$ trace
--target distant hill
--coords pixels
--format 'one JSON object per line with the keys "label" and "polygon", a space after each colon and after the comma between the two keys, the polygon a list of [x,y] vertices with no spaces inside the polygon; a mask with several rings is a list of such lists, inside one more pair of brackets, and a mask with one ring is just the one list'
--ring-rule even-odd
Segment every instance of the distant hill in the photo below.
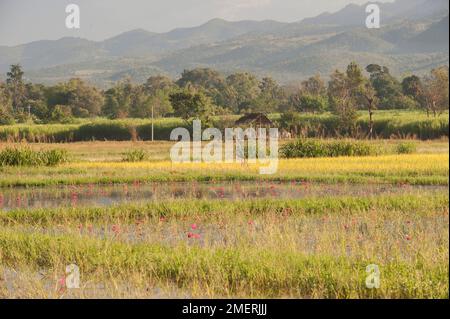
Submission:
{"label": "distant hill", "polygon": [[[406,19],[411,20],[417,20],[429,18],[441,18],[448,14],[449,8],[449,0],[396,0],[395,2],[391,3],[370,2],[378,5],[382,14],[381,23],[384,24],[391,23],[396,20],[402,20]],[[332,13],[327,12],[313,18],[308,18],[301,21],[305,24],[336,25],[359,25],[359,26],[365,23],[366,17],[367,15],[365,11],[367,4],[362,5],[350,4],[338,12]]]}
{"label": "distant hill", "polygon": [[432,24],[429,28],[422,32],[414,36],[404,43],[403,48],[405,50],[409,50],[419,52],[434,52],[438,51],[449,52],[449,15],[440,21]]}
{"label": "distant hill", "polygon": [[240,70],[250,71],[261,75],[270,75],[282,82],[302,79],[316,73],[329,74],[334,68],[342,68],[352,60],[361,64],[376,63],[387,65],[396,75],[428,71],[431,67],[449,63],[448,36],[449,25],[448,12],[448,0],[398,0],[393,3],[380,3],[382,14],[382,28],[368,30],[364,25],[366,15],[364,6],[350,5],[335,13],[325,13],[316,17],[293,23],[284,23],[273,21],[245,21],[231,22],[219,19],[215,19],[197,27],[176,29],[166,33],[154,33],[140,29],[127,32],[106,40],[98,42],[75,38],[65,38],[54,41],[40,41],[13,47],[0,46],[0,72],[5,73],[11,63],[20,63],[24,66],[27,78],[36,82],[53,83],[73,77],[80,77],[104,88],[121,79],[128,77],[137,82],[142,82],[150,75],[165,74],[175,77],[185,69],[200,67],[213,67],[227,73]]}
{"label": "distant hill", "polygon": [[285,24],[274,21],[248,21],[230,22],[220,19],[214,19],[198,27],[175,29],[167,33],[159,34],[148,32],[144,30],[134,30],[104,41],[99,44],[110,56],[142,56],[154,54],[160,54],[166,52],[185,48],[201,44],[222,41],[250,32],[258,31],[262,32],[282,26]]}

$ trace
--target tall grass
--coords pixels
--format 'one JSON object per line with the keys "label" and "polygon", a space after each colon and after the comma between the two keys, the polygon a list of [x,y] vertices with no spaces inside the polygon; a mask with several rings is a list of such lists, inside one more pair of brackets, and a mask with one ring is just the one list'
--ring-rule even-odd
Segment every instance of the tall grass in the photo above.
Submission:
{"label": "tall grass", "polygon": [[122,161],[127,162],[140,162],[146,160],[148,157],[147,153],[144,150],[140,149],[134,149],[136,150],[131,150],[124,153],[122,157]]}
{"label": "tall grass", "polygon": [[[140,119],[127,119],[115,120],[95,119],[89,123],[83,122],[76,124],[18,125],[0,126],[0,140],[14,142],[25,140],[31,142],[68,142],[97,140],[126,141],[135,138],[142,140],[151,140],[151,121]],[[449,124],[448,113],[435,118],[429,118],[424,114],[420,112],[398,111],[378,111],[374,119],[374,135],[378,138],[415,138],[424,140],[429,139],[435,139],[449,136]],[[327,113],[320,115],[299,115],[294,124],[299,128],[299,137],[314,138],[337,137],[338,118]],[[169,140],[170,132],[177,127],[184,127],[191,130],[191,126],[181,119],[177,118],[168,118],[166,119],[156,119],[154,123],[154,139],[159,140]],[[226,127],[233,127],[238,116],[218,117],[214,119],[214,126],[222,129]],[[363,111],[357,123],[360,131],[360,137],[365,137],[368,126],[368,120]],[[279,116],[274,115],[270,117],[276,122]]]}
{"label": "tall grass", "polygon": [[443,212],[448,211],[449,200],[447,192],[435,193],[389,195],[380,195],[369,197],[354,197],[348,196],[332,198],[313,198],[293,200],[265,199],[244,200],[239,202],[225,201],[185,199],[157,202],[153,202],[146,204],[124,204],[110,207],[54,208],[32,209],[34,210],[16,209],[0,214],[0,224],[13,226],[18,223],[35,226],[48,226],[60,224],[68,225],[75,223],[96,223],[100,224],[118,222],[126,224],[132,224],[139,220],[147,220],[152,223],[158,223],[161,218],[180,221],[188,219],[215,222],[225,219],[240,217],[249,219],[267,216],[285,217],[286,215],[304,217],[309,216],[319,218],[329,215],[345,217],[357,215],[366,215],[372,212],[379,212],[379,217],[383,216],[380,212],[387,212],[388,216],[391,211],[406,215],[414,210],[414,217],[426,216],[431,212]]}
{"label": "tall grass", "polygon": [[0,151],[0,167],[3,166],[54,166],[68,161],[68,155],[66,150],[58,149],[35,151],[28,147],[8,147]]}
{"label": "tall grass", "polygon": [[[19,169],[14,167],[4,167],[0,176],[0,186],[37,186],[67,184],[77,185],[95,183],[132,183],[138,181],[146,182],[197,181],[301,181],[332,183],[375,183],[394,184],[401,183],[421,185],[448,185],[449,163],[448,154],[408,154],[404,155],[387,155],[362,157],[328,158],[280,159],[277,172],[272,175],[259,175],[260,164],[252,164],[244,165],[240,163],[195,163],[175,164],[169,161],[128,163],[124,162],[85,162],[71,163],[56,167],[28,167]],[[21,174],[21,179],[17,178],[17,174]]]}
{"label": "tall grass", "polygon": [[[185,292],[202,297],[248,297],[347,298],[448,298],[448,195],[411,196],[383,196],[371,198],[322,198],[297,201],[276,200],[239,202],[207,201],[183,201],[168,203],[155,203],[147,206],[129,205],[104,209],[62,209],[7,212],[1,215],[0,232],[0,263],[16,270],[26,266],[36,271],[64,271],[65,265],[75,263],[80,267],[83,285],[92,277],[112,283],[133,277],[157,287],[169,282]],[[366,289],[366,266],[374,263],[380,266],[381,274],[381,288],[374,290]],[[189,237],[188,231],[195,231],[200,237]],[[119,290],[129,290],[130,286],[119,286]],[[134,281],[125,281],[132,286]],[[18,287],[26,293],[26,288]]]}
{"label": "tall grass", "polygon": [[353,156],[373,156],[381,153],[381,150],[374,145],[365,142],[359,141],[342,140],[330,141],[306,139],[299,139],[299,140],[285,144],[280,150],[281,155],[286,158],[305,158],[328,157]]}

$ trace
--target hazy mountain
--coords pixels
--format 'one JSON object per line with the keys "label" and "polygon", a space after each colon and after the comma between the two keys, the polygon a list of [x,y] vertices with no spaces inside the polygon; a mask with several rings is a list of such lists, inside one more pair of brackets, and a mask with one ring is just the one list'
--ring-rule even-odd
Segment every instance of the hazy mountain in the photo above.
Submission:
{"label": "hazy mountain", "polygon": [[[441,18],[448,14],[449,6],[449,0],[398,0],[392,3],[368,2],[376,4],[380,7],[381,17],[381,24],[391,23],[395,20],[405,20],[403,19],[415,20],[429,18]],[[325,13],[313,18],[304,19],[302,22],[306,24],[335,25],[351,25],[360,26],[364,25],[367,15],[365,11],[367,4],[362,5],[350,4],[343,9],[334,13]]]}
{"label": "hazy mountain", "polygon": [[201,44],[222,41],[250,32],[257,31],[262,32],[274,29],[285,24],[273,21],[248,21],[230,22],[219,19],[214,19],[200,26],[189,28],[179,28],[166,33],[159,34],[148,32],[144,30],[134,30],[101,42],[100,46],[106,50],[110,56],[147,56],[151,54],[161,54],[166,52]]}
{"label": "hazy mountain", "polygon": [[449,52],[449,15],[440,21],[432,24],[429,28],[422,32],[412,37],[402,45],[404,50],[412,50],[418,52],[433,52],[440,51]]}
{"label": "hazy mountain", "polygon": [[9,65],[13,63],[21,63],[27,69],[32,69],[58,65],[68,63],[75,63],[90,60],[94,60],[104,56],[105,52],[100,48],[96,42],[78,38],[67,37],[54,41],[48,40],[38,41],[27,44],[11,47],[0,46],[0,71],[4,71],[9,68]]}
{"label": "hazy mountain", "polygon": [[212,43],[226,40],[250,32],[262,32],[275,29],[286,24],[273,21],[248,21],[230,22],[219,19],[214,19],[200,26],[191,28],[179,28],[166,33],[158,34],[139,29],[127,32],[101,42],[97,42],[74,38],[67,38],[51,41],[37,41],[32,43],[11,47],[0,46],[0,71],[4,72],[13,63],[21,63],[26,69],[36,69],[64,64],[70,64],[93,59],[102,59],[112,57],[151,57],[163,54],[167,52],[205,43]]}
{"label": "hazy mountain", "polygon": [[33,81],[52,83],[74,77],[80,77],[102,86],[106,86],[125,77],[141,82],[150,75],[165,74],[176,76],[185,69],[197,67],[213,67],[227,73],[238,70],[247,70],[262,75],[270,75],[284,82],[301,79],[318,72],[328,74],[335,68],[343,68],[349,61],[354,60],[362,65],[369,63],[378,63],[390,67],[393,72],[398,74],[427,71],[431,68],[443,64],[448,64],[448,0],[398,0],[393,3],[380,3],[382,15],[382,28],[368,30],[364,25],[366,15],[364,6],[350,5],[335,13],[327,13],[295,23],[283,23],[272,21],[249,21],[229,22],[217,18],[197,27],[176,29],[166,33],[154,33],[143,30],[133,30],[103,41],[97,42],[74,38],[65,38],[54,41],[39,41],[14,47],[0,47],[0,72],[4,73],[10,64],[20,62],[25,68],[27,77]]}

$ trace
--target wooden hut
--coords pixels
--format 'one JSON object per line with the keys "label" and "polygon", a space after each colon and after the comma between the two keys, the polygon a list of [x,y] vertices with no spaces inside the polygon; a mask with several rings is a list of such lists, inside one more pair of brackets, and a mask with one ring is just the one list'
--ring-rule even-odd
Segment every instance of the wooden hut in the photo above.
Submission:
{"label": "wooden hut", "polygon": [[235,124],[237,126],[242,126],[258,128],[264,128],[273,127],[273,123],[265,114],[261,113],[251,113],[245,115],[236,121]]}

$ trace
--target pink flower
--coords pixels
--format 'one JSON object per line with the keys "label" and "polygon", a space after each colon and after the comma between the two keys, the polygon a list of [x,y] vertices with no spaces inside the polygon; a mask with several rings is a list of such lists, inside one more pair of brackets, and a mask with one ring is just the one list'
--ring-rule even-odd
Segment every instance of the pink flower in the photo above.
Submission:
{"label": "pink flower", "polygon": [[58,287],[58,291],[57,292],[62,294],[63,293],[64,293],[66,286],[66,280],[65,276],[61,277],[57,282]]}
{"label": "pink flower", "polygon": [[65,287],[65,276],[61,277],[58,281],[58,284],[63,287]]}
{"label": "pink flower", "polygon": [[120,226],[118,225],[114,225],[112,226],[112,230],[117,236],[120,232]]}
{"label": "pink flower", "polygon": [[193,232],[188,232],[188,238],[197,239],[201,238],[200,237],[200,234],[192,233]]}
{"label": "pink flower", "polygon": [[198,228],[196,223],[194,223],[191,225],[191,229],[193,230],[196,230]]}

